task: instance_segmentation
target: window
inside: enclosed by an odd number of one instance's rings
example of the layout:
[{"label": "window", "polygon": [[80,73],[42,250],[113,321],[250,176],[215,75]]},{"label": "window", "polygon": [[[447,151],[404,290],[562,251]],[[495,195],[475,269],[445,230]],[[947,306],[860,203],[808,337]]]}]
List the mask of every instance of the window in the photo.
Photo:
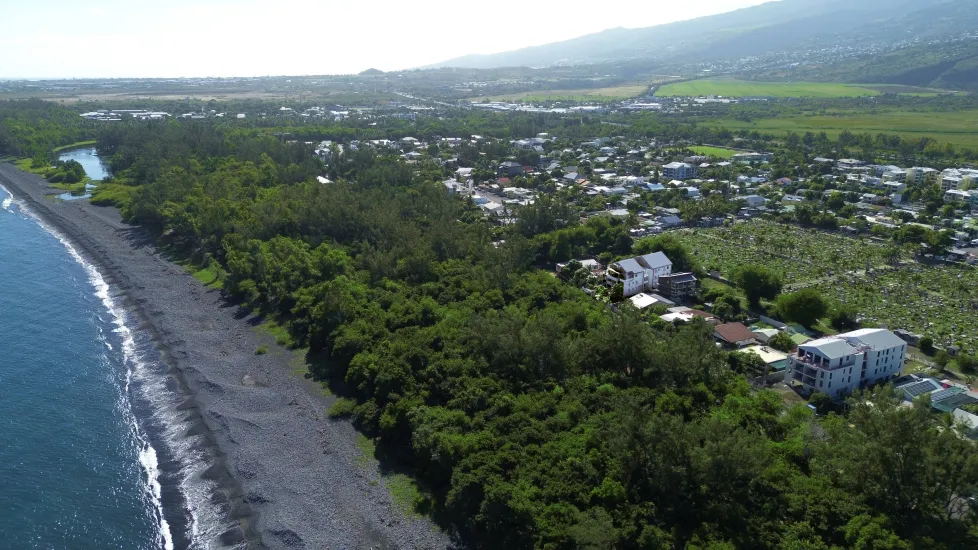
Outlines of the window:
[{"label": "window", "polygon": [[820,380],[819,382],[819,386],[820,388],[823,387],[823,381]]}]

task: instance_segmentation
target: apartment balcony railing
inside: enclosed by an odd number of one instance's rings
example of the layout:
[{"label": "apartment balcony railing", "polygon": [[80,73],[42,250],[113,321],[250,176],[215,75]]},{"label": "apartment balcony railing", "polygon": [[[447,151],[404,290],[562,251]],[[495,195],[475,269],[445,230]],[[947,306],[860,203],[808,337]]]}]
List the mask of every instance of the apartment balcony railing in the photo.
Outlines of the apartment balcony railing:
[{"label": "apartment balcony railing", "polygon": [[855,359],[848,359],[839,364],[837,364],[830,366],[825,362],[816,363],[813,359],[807,357],[797,356],[792,356],[792,359],[806,366],[823,370],[832,370],[832,371],[857,365]]}]

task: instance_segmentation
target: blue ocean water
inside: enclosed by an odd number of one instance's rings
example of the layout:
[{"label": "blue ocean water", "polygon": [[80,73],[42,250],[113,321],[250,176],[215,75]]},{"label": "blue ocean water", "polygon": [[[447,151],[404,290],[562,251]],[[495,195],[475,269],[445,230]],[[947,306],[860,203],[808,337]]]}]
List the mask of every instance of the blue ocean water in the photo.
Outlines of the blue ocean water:
[{"label": "blue ocean water", "polygon": [[131,549],[174,548],[171,529],[164,518],[156,452],[135,417],[131,392],[133,362],[126,352],[133,347],[133,338],[115,301],[100,274],[64,242],[11,200],[7,191],[0,186],[0,535],[0,546],[7,548],[120,548]]}]

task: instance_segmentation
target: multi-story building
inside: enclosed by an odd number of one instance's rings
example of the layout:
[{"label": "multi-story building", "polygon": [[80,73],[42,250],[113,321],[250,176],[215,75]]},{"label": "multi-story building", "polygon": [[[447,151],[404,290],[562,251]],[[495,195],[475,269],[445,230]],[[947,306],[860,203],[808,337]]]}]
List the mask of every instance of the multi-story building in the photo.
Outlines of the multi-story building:
[{"label": "multi-story building", "polygon": [[676,273],[678,274],[660,275],[658,279],[658,289],[660,294],[672,301],[680,302],[692,297],[696,294],[698,281],[693,273]]},{"label": "multi-story building", "polygon": [[958,169],[947,169],[940,173],[937,180],[943,192],[956,189],[961,190],[969,189],[975,187],[975,180],[978,179],[978,170]]},{"label": "multi-story building", "polygon": [[672,270],[672,263],[662,251],[646,255],[620,261],[611,264],[606,272],[606,282],[610,287],[619,283],[623,285],[625,299],[641,292],[652,291],[657,285],[661,276],[670,274]]},{"label": "multi-story building", "polygon": [[856,389],[900,376],[905,360],[907,343],[887,329],[861,329],[855,331],[822,338],[800,345],[796,353],[790,357],[789,365],[785,372],[785,382],[802,386],[808,393],[821,392],[833,398],[840,398],[852,393]]},{"label": "multi-story building", "polygon": [[936,182],[937,179],[940,173],[935,169],[926,167],[914,167],[907,170],[907,184],[915,184],[919,185],[929,181]]},{"label": "multi-story building", "polygon": [[739,153],[734,155],[730,158],[732,162],[747,163],[757,162],[762,163],[770,162],[773,156],[771,153]]},{"label": "multi-story building", "polygon": [[970,209],[978,208],[978,190],[970,190],[966,191],[957,189],[952,189],[945,192],[943,199],[946,203],[948,202],[959,201],[967,204]]},{"label": "multi-story building", "polygon": [[698,168],[691,164],[679,162],[674,162],[664,165],[662,168],[662,174],[663,178],[668,179],[684,180],[694,178],[697,176]]}]

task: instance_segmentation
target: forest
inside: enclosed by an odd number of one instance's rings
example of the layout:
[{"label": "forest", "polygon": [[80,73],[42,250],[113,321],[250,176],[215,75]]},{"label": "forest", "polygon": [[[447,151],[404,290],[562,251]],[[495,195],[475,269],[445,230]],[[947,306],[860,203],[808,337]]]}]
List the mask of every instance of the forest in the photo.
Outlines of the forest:
[{"label": "forest", "polygon": [[95,135],[96,130],[92,124],[81,119],[76,112],[42,100],[0,100],[0,155],[8,155],[24,158],[37,158],[39,165],[52,160],[52,149],[71,144]]},{"label": "forest", "polygon": [[342,157],[327,170],[335,183],[321,185],[312,178],[323,169],[300,142],[290,144],[260,131],[191,124],[165,123],[108,126],[98,142],[119,182],[138,182],[123,213],[158,236],[162,245],[221,272],[228,297],[285,323],[298,347],[309,348],[309,371],[342,395],[332,414],[351,417],[385,458],[410,471],[424,490],[418,506],[472,548],[914,548],[963,548],[978,545],[978,527],[970,502],[978,481],[978,462],[972,442],[959,437],[923,403],[904,408],[886,389],[856,401],[848,416],[816,417],[805,407],[786,409],[777,393],[752,390],[732,359],[714,346],[708,326],[651,325],[633,309],[611,310],[537,267],[542,251],[564,241],[572,252],[628,254],[630,240],[616,238],[614,226],[580,226],[558,196],[520,213],[518,223],[505,229],[490,226],[471,204],[445,195],[438,164],[408,166],[398,159],[363,150]]},{"label": "forest", "polygon": [[[978,493],[978,461],[973,442],[962,438],[923,401],[906,408],[887,388],[854,399],[847,415],[816,415],[806,407],[786,408],[779,394],[750,387],[742,360],[715,347],[710,326],[651,323],[632,307],[612,309],[540,268],[542,264],[585,254],[615,258],[634,253],[626,226],[605,218],[584,224],[559,193],[518,211],[515,225],[491,226],[472,203],[445,194],[439,163],[406,164],[397,157],[362,149],[323,166],[302,139],[282,139],[280,127],[185,122],[123,123],[99,128],[97,148],[112,167],[111,189],[127,220],[140,224],[173,254],[218,273],[227,299],[278,321],[290,331],[288,345],[307,350],[309,373],[342,397],[330,413],[348,418],[375,443],[383,459],[412,474],[423,491],[415,505],[470,548],[583,549],[705,549],[978,548],[978,518],[971,501]],[[456,121],[465,132],[545,131],[552,122],[527,116],[513,121],[491,117],[486,129]],[[308,139],[339,139],[338,131],[368,136],[369,128],[310,127],[289,130]],[[68,128],[17,142],[51,144],[72,138]],[[645,132],[658,123],[651,117],[628,131]],[[323,185],[314,179],[325,172],[334,183]]]}]

